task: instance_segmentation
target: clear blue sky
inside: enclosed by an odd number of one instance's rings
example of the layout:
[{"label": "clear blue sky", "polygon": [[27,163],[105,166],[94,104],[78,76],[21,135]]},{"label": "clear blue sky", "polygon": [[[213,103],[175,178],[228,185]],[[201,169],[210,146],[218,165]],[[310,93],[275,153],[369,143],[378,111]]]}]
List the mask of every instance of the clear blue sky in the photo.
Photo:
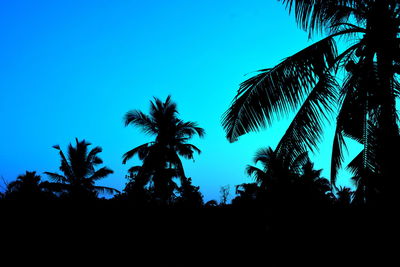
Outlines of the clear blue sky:
[{"label": "clear blue sky", "polygon": [[[204,151],[195,161],[184,161],[187,175],[193,179],[194,184],[199,185],[206,200],[219,198],[220,186],[230,184],[233,195],[234,185],[252,180],[244,174],[244,167],[251,162],[257,148],[276,145],[288,124],[287,120],[278,122],[270,129],[245,136],[232,145],[227,141],[221,125],[221,115],[228,107],[235,94],[239,84],[256,70],[273,66],[313,41],[308,39],[306,33],[300,30],[281,4],[274,0],[206,0],[202,1],[184,0],[61,0],[37,1],[1,0],[0,5],[0,176],[9,181],[26,170],[47,171],[58,171],[59,159],[57,152],[50,147],[58,143],[64,148],[77,137],[88,141],[103,148],[102,158],[107,166],[116,172],[100,183],[112,186],[121,190],[126,182],[124,176],[130,165],[137,164],[137,160],[131,161],[129,165],[121,165],[122,153],[151,139],[132,127],[124,127],[122,120],[124,114],[131,109],[139,109],[147,113],[150,99],[154,96],[164,99],[170,93],[176,102],[182,119],[195,121],[206,130],[206,138],[191,141]],[[327,134],[319,154],[313,156],[317,168],[325,168],[324,175],[329,178],[330,154],[332,140],[331,127],[327,127]],[[348,184],[347,179],[340,179],[339,184]]]}]

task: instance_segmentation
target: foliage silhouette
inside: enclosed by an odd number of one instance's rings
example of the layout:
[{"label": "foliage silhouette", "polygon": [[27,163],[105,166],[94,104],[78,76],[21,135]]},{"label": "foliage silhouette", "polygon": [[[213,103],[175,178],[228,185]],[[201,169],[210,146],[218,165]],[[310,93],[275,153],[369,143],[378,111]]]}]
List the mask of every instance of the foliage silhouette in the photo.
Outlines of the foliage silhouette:
[{"label": "foliage silhouette", "polygon": [[106,177],[114,171],[106,167],[103,167],[97,170],[94,168],[98,165],[103,163],[102,159],[97,155],[102,151],[102,147],[95,147],[89,150],[88,148],[91,144],[84,140],[80,141],[76,137],[76,146],[74,147],[69,143],[67,156],[64,154],[59,145],[52,146],[59,152],[61,159],[60,171],[64,174],[45,172],[53,182],[49,183],[48,187],[57,192],[61,193],[64,198],[76,200],[83,200],[96,199],[99,193],[106,193],[111,194],[120,192],[118,190],[108,187],[100,186],[96,186],[95,182]]},{"label": "foliage silhouette", "polygon": [[271,148],[261,149],[256,153],[254,159],[254,164],[260,163],[262,168],[250,165],[247,166],[246,171],[248,175],[254,177],[256,184],[243,184],[238,186],[236,193],[240,195],[235,199],[235,203],[242,202],[251,202],[245,199],[256,199],[264,205],[280,206],[291,205],[329,205],[332,201],[331,190],[331,186],[328,180],[320,177],[321,170],[314,170],[307,153],[302,153],[296,158],[283,154],[279,151],[275,151]]},{"label": "foliage silhouette", "polygon": [[351,203],[354,196],[354,193],[350,188],[346,187],[339,187],[336,193],[337,197],[336,198],[336,204],[341,207],[349,207]]},{"label": "foliage silhouette", "polygon": [[244,184],[237,185],[236,188],[235,193],[237,196],[233,199],[232,200],[232,205],[235,206],[249,207],[251,206],[255,207],[258,203],[257,201],[261,192],[261,190],[258,184],[256,183],[242,183]]},{"label": "foliage silhouette", "polygon": [[34,201],[41,201],[54,199],[55,197],[49,189],[49,182],[41,182],[41,176],[37,175],[35,171],[32,172],[26,171],[26,173],[17,177],[15,181],[12,182],[7,185],[7,189],[4,195],[5,199],[13,200]]},{"label": "foliage silhouette", "polygon": [[224,185],[226,186],[221,186],[220,191],[220,205],[223,206],[227,204],[229,195],[230,193],[230,186],[228,185]]},{"label": "foliage silhouette", "polygon": [[[358,169],[362,169],[359,186],[365,200],[373,202],[386,197],[396,198],[395,188],[399,186],[395,178],[395,160],[390,155],[395,152],[392,145],[398,137],[397,113],[395,107],[395,100],[399,95],[399,83],[395,74],[400,73],[398,66],[400,62],[398,40],[400,18],[398,14],[400,2],[392,0],[378,0],[315,1],[281,0],[290,12],[294,12],[298,25],[312,35],[326,31],[329,35],[283,61],[275,67],[261,70],[259,74],[243,82],[231,106],[223,116],[223,125],[230,141],[234,141],[244,134],[272,124],[274,118],[279,118],[291,112],[298,110],[293,120],[276,149],[279,153],[290,152],[290,156],[294,158],[309,150],[315,151],[322,135],[324,122],[330,119],[337,106],[338,110],[332,156],[331,182],[335,184],[338,170],[343,162],[343,151],[346,146],[344,135],[363,144],[364,149],[360,156]],[[336,42],[337,38],[345,38],[350,45],[340,53],[337,52]],[[347,76],[341,87],[334,77],[340,69]]]},{"label": "foliage silhouette", "polygon": [[203,137],[205,133],[204,129],[200,128],[195,122],[185,122],[177,117],[177,105],[171,99],[169,95],[164,102],[157,98],[150,102],[150,110],[149,115],[137,110],[130,111],[125,115],[124,120],[125,126],[132,125],[140,128],[144,133],[155,136],[155,140],[151,142],[141,145],[127,152],[123,156],[123,165],[136,154],[142,162],[142,166],[130,168],[131,177],[134,181],[126,187],[128,194],[130,189],[132,194],[143,194],[146,190],[151,192],[152,198],[161,205],[165,205],[171,202],[175,196],[178,185],[174,182],[173,178],[179,178],[182,185],[187,185],[188,183],[180,157],[193,160],[194,152],[200,153],[201,151],[194,145],[187,143],[190,139],[196,135]]},{"label": "foliage silhouette", "polygon": [[192,184],[192,180],[191,178],[187,178],[182,181],[182,184],[180,188],[177,189],[180,194],[175,201],[174,205],[178,207],[193,208],[198,208],[203,206],[203,196],[200,191],[200,187],[198,186],[193,186]]}]

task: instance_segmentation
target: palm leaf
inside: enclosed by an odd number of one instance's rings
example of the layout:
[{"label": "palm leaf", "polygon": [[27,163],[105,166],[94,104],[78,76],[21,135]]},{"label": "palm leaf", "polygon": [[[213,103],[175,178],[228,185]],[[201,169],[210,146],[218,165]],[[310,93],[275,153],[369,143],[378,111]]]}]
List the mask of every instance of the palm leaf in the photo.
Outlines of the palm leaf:
[{"label": "palm leaf", "polygon": [[278,154],[279,153],[292,158],[292,160],[304,152],[316,150],[319,142],[320,142],[323,131],[324,121],[331,119],[329,115],[333,112],[334,103],[337,101],[337,94],[336,92],[337,84],[334,78],[331,75],[327,74],[321,78],[313,90],[306,99],[279,143],[277,147]]},{"label": "palm leaf", "polygon": [[125,126],[132,124],[139,127],[144,133],[149,134],[157,134],[157,129],[155,124],[151,117],[148,116],[142,112],[138,110],[133,110],[128,112],[127,112],[124,118]]},{"label": "palm leaf", "polygon": [[112,194],[119,194],[120,192],[119,190],[109,187],[99,186],[95,186],[94,189],[97,193]]},{"label": "palm leaf", "polygon": [[142,159],[147,155],[152,144],[150,143],[146,143],[131,150],[127,152],[123,155],[123,164],[126,164],[127,161],[137,154],[139,154],[139,158]]},{"label": "palm leaf", "polygon": [[347,152],[347,147],[344,139],[343,132],[340,125],[336,127],[332,151],[331,164],[331,182],[334,186],[335,185],[338,171],[340,168],[344,159],[344,148]]},{"label": "palm leaf", "polygon": [[254,177],[255,181],[259,184],[267,182],[265,181],[266,177],[266,173],[262,170],[256,167],[251,165],[247,165],[246,169],[245,170],[246,174],[251,177]]},{"label": "palm leaf", "polygon": [[200,149],[199,149],[195,146],[191,144],[177,144],[176,147],[177,153],[181,156],[182,156],[187,159],[193,159],[193,153],[196,152],[199,154],[201,153]]},{"label": "palm leaf", "polygon": [[318,81],[318,76],[324,74],[326,70],[334,63],[334,59],[336,55],[336,46],[332,37],[328,37],[310,46],[285,60],[272,69],[262,70],[261,73],[253,77],[242,83],[236,96],[230,108],[224,113],[222,123],[228,138],[231,142],[236,141],[238,137],[251,131],[255,131],[270,124],[275,116],[279,118],[280,116],[285,115],[294,110],[308,94],[310,90]]},{"label": "palm leaf", "polygon": [[297,23],[303,30],[309,31],[310,35],[315,31],[319,32],[322,30],[338,23],[347,21],[351,15],[357,15],[359,12],[356,7],[359,0],[281,0],[282,2],[290,12],[294,12]]},{"label": "palm leaf", "polygon": [[48,172],[43,172],[50,177],[50,179],[58,183],[68,183],[68,179],[66,177],[56,173]]},{"label": "palm leaf", "polygon": [[89,179],[93,181],[96,181],[104,178],[110,174],[114,173],[113,170],[110,169],[106,167],[103,167],[94,172],[94,173]]}]

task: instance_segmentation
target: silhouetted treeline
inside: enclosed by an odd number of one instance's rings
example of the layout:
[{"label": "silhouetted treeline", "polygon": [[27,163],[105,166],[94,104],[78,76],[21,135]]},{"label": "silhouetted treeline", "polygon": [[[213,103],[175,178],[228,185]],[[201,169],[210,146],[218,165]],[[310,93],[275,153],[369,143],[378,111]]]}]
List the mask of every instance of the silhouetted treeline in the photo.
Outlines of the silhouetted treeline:
[{"label": "silhouetted treeline", "polygon": [[[182,121],[177,116],[176,106],[168,96],[165,102],[156,99],[151,103],[150,116],[138,111],[130,111],[125,117],[126,123],[138,126],[145,132],[155,136],[154,141],[139,146],[123,154],[123,164],[137,154],[141,164],[130,168],[125,178],[127,182],[121,193],[113,188],[95,185],[97,181],[114,172],[110,169],[100,165],[104,164],[99,155],[103,150],[99,147],[92,148],[90,143],[76,139],[75,145],[70,144],[65,154],[59,145],[54,146],[60,157],[60,172],[45,172],[46,178],[42,178],[38,173],[28,171],[7,185],[0,201],[1,228],[6,233],[1,241],[8,246],[7,253],[16,253],[15,262],[20,259],[19,250],[12,250],[21,240],[35,256],[40,255],[40,263],[49,261],[49,254],[57,258],[57,262],[87,263],[92,265],[106,260],[121,264],[128,260],[135,265],[156,266],[228,266],[240,264],[246,266],[258,266],[260,262],[268,266],[294,266],[298,265],[317,266],[361,266],[369,262],[372,257],[381,255],[381,249],[387,249],[381,242],[397,228],[392,217],[396,215],[395,210],[373,209],[363,201],[357,201],[357,192],[345,187],[337,187],[321,175],[321,170],[315,169],[306,152],[293,155],[286,150],[267,148],[256,151],[253,164],[246,167],[247,174],[254,178],[254,183],[246,183],[235,186],[235,196],[229,201],[230,189],[229,185],[220,188],[220,201],[212,200],[205,203],[200,188],[192,183],[192,179],[186,176],[180,157],[192,159],[194,152],[200,153],[199,149],[187,141],[194,135],[204,136],[204,130],[195,123]],[[331,255],[339,247],[341,251],[351,251],[355,246],[368,254],[349,261]],[[95,250],[95,254],[88,253],[88,248]],[[101,197],[103,193],[109,194],[108,198]],[[39,241],[45,245],[37,247]],[[74,253],[64,255],[73,249]]]},{"label": "silhouetted treeline", "polygon": [[[286,208],[301,207],[305,208],[318,207],[326,208],[337,207],[364,206],[363,202],[357,201],[357,191],[353,192],[350,188],[337,187],[321,175],[322,170],[316,170],[306,151],[294,156],[286,150],[268,148],[258,150],[254,158],[254,164],[246,167],[247,174],[254,178],[254,183],[236,185],[235,195],[229,203],[230,186],[221,187],[220,203],[213,199],[205,203],[199,187],[192,184],[192,179],[186,176],[180,156],[192,160],[195,152],[200,153],[200,149],[187,142],[195,135],[204,136],[205,131],[194,122],[186,122],[178,118],[177,106],[169,97],[163,102],[156,98],[151,102],[149,115],[137,110],[129,111],[124,118],[125,124],[137,126],[145,133],[155,137],[154,141],[136,147],[123,155],[123,164],[137,155],[142,164],[130,167],[126,176],[126,185],[122,192],[110,187],[97,186],[96,182],[114,172],[106,167],[96,168],[103,162],[99,155],[102,151],[101,147],[90,148],[90,143],[76,139],[75,146],[70,143],[66,155],[59,145],[54,146],[60,157],[60,173],[52,172],[44,172],[49,180],[44,180],[35,172],[28,171],[6,186],[6,190],[1,196],[2,200],[39,201],[94,201],[122,203],[126,202],[128,206],[140,208],[158,207],[205,208],[227,207],[246,208]],[[109,194],[106,199],[104,195],[99,200],[99,194]]]},{"label": "silhouetted treeline", "polygon": [[[228,141],[235,142],[242,135],[271,125],[275,119],[295,111],[294,118],[275,149],[261,149],[256,154],[253,165],[246,166],[247,174],[254,178],[254,183],[236,184],[236,196],[228,203],[229,185],[221,188],[220,203],[212,199],[205,204],[199,187],[192,184],[192,179],[186,176],[181,158],[192,159],[200,150],[189,142],[193,136],[204,136],[204,130],[195,123],[181,120],[178,116],[176,104],[169,97],[163,102],[157,98],[151,103],[149,115],[137,110],[129,111],[124,118],[125,124],[138,127],[146,134],[153,135],[154,141],[137,146],[123,155],[123,164],[137,155],[141,163],[129,169],[126,186],[121,193],[112,188],[96,186],[96,181],[113,172],[106,167],[96,168],[103,162],[97,155],[102,151],[98,146],[89,151],[87,142],[76,140],[76,146],[69,145],[67,155],[57,146],[61,159],[60,173],[46,172],[51,181],[42,181],[38,173],[28,171],[7,185],[0,204],[4,232],[9,232],[14,237],[1,240],[10,247],[21,248],[21,239],[34,249],[38,239],[48,243],[44,250],[35,253],[45,259],[49,251],[59,257],[57,263],[63,262],[71,256],[80,264],[85,256],[93,266],[98,259],[103,261],[114,248],[121,254],[112,253],[113,265],[119,259],[144,266],[231,266],[235,264],[245,266],[360,266],[389,266],[396,262],[389,262],[396,241],[392,236],[398,232],[399,180],[398,169],[400,142],[396,102],[400,94],[400,48],[399,44],[400,4],[398,0],[358,0],[328,1],[281,0],[289,12],[294,14],[298,25],[312,37],[327,34],[318,41],[284,60],[273,68],[266,68],[242,83],[222,122]],[[323,135],[325,122],[333,119],[336,126],[332,150],[330,180],[324,178],[309,159],[308,153],[316,151]],[[339,171],[343,166],[347,137],[363,145],[363,149],[346,168],[352,172],[355,190],[335,185]],[[99,193],[114,193],[111,199],[99,199]],[[88,257],[88,247],[96,249],[99,253]],[[340,52],[336,44],[340,37],[345,49]],[[12,257],[16,262],[20,257]]]}]

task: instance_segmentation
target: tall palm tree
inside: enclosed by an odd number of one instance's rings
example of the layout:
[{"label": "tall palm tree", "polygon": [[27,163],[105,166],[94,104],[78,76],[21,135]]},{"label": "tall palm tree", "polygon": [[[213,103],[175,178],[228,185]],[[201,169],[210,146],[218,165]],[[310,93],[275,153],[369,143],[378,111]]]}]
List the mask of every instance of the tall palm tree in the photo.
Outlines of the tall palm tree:
[{"label": "tall palm tree", "polygon": [[52,146],[58,151],[61,158],[61,162],[60,171],[64,174],[60,174],[51,172],[45,172],[53,181],[50,185],[53,190],[66,193],[69,198],[74,199],[85,199],[96,198],[99,193],[107,193],[109,194],[118,193],[118,190],[108,187],[100,186],[96,186],[95,182],[104,178],[114,172],[105,166],[97,170],[94,168],[98,165],[103,163],[102,159],[97,155],[102,151],[102,147],[95,147],[89,150],[88,148],[91,144],[84,140],[80,141],[76,137],[76,147],[69,143],[67,156],[64,154],[59,145]]},{"label": "tall palm tree", "polygon": [[[399,83],[396,76],[400,71],[400,48],[398,39],[400,20],[400,2],[393,0],[281,0],[290,12],[294,12],[298,24],[312,36],[317,33],[328,32],[327,36],[294,55],[287,58],[275,67],[261,70],[259,74],[243,82],[231,106],[223,116],[223,125],[230,141],[234,141],[244,134],[272,124],[273,119],[297,110],[295,117],[277,147],[276,151],[289,153],[294,157],[308,150],[315,151],[320,140],[326,120],[330,120],[334,111],[338,110],[332,154],[331,180],[334,184],[343,161],[343,151],[346,146],[344,136],[352,138],[364,145],[364,150],[360,153],[361,162],[358,169],[363,169],[364,177],[386,177],[384,188],[391,188],[393,168],[393,160],[385,156],[393,150],[391,144],[399,135],[395,105],[395,100],[399,95]],[[349,46],[339,53],[336,46],[337,38],[344,38]],[[341,87],[333,76],[339,73],[344,73],[346,78]],[[373,184],[369,181],[364,181],[364,188]]]},{"label": "tall palm tree", "polygon": [[193,136],[197,135],[202,138],[206,132],[194,122],[185,122],[177,117],[177,107],[169,95],[164,102],[157,98],[150,102],[150,111],[148,115],[138,110],[129,111],[124,118],[125,126],[131,125],[139,127],[144,133],[155,136],[155,140],[139,146],[127,152],[123,156],[123,165],[136,154],[143,161],[143,165],[139,168],[135,179],[135,183],[143,187],[151,182],[153,186],[156,196],[164,202],[168,202],[171,198],[177,186],[173,179],[175,177],[180,178],[183,185],[186,178],[180,156],[189,159],[193,159],[194,153],[202,152],[194,145],[187,143]]}]

